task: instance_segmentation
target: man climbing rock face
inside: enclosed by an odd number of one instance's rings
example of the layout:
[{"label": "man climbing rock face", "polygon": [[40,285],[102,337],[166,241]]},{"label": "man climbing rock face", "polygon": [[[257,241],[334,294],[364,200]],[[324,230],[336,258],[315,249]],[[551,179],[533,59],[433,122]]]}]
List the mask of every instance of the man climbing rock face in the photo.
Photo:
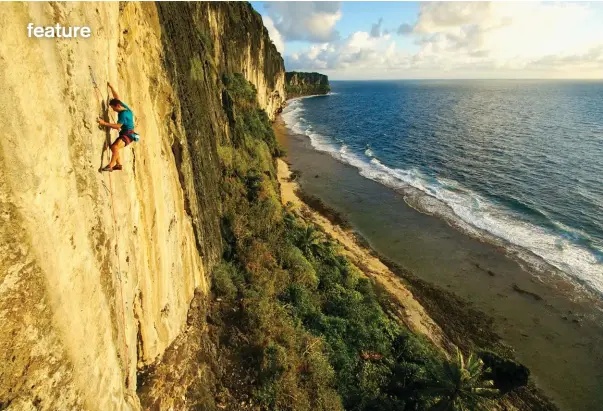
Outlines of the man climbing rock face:
[{"label": "man climbing rock face", "polygon": [[114,98],[109,101],[110,106],[118,115],[117,123],[110,123],[105,121],[100,118],[97,121],[99,125],[119,130],[119,135],[115,141],[110,146],[112,154],[110,163],[100,171],[107,171],[122,170],[123,167],[121,163],[119,150],[128,145],[133,141],[138,141],[138,136],[134,131],[134,115],[128,106],[120,100],[119,96],[109,81],[107,84]]}]

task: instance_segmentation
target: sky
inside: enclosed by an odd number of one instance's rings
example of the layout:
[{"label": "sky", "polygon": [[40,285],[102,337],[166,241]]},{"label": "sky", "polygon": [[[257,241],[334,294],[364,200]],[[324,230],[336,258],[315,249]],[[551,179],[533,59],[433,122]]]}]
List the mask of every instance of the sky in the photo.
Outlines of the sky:
[{"label": "sky", "polygon": [[333,80],[360,79],[477,78],[603,78],[603,3],[571,2],[546,2],[251,2],[252,6],[260,13],[272,40],[283,56],[287,71],[317,71],[328,75]]}]

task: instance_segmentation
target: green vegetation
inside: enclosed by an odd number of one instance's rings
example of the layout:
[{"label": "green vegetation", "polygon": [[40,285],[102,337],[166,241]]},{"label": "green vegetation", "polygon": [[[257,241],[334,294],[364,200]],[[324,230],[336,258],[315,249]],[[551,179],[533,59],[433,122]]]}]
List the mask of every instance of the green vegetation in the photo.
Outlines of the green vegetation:
[{"label": "green vegetation", "polygon": [[457,349],[455,359],[452,361],[444,362],[439,377],[435,379],[427,390],[437,398],[438,398],[434,407],[437,410],[490,410],[492,405],[490,399],[495,397],[498,393],[497,389],[493,388],[493,381],[483,379],[484,371],[484,362],[472,353],[466,360],[461,351]]},{"label": "green vegetation", "polygon": [[386,314],[373,284],[339,252],[338,246],[321,231],[281,205],[279,199],[274,160],[280,153],[268,117],[255,103],[255,90],[240,74],[222,78],[226,88],[222,99],[230,127],[224,141],[219,142],[218,151],[222,168],[222,234],[224,241],[223,261],[213,272],[214,311],[210,320],[220,331],[220,342],[234,374],[242,377],[236,381],[222,377],[222,384],[233,399],[250,398],[254,405],[270,410],[423,410],[447,406],[471,406],[483,403],[483,393],[493,394],[488,382],[482,380],[483,364],[471,355],[467,361],[460,355],[451,363],[425,339],[412,333]]},{"label": "green vegetation", "polygon": [[328,94],[330,90],[330,85],[307,85],[303,84],[301,85],[287,85],[285,89],[287,97],[289,98],[307,95],[311,95]]},{"label": "green vegetation", "polygon": [[203,63],[199,57],[195,55],[191,60],[191,78],[196,81],[202,81],[203,79],[204,74],[203,67]]},{"label": "green vegetation", "polygon": [[327,94],[330,90],[330,86],[328,80],[328,76],[314,72],[310,73],[298,72],[287,72],[285,76],[286,84],[285,90],[288,98],[307,95]]}]

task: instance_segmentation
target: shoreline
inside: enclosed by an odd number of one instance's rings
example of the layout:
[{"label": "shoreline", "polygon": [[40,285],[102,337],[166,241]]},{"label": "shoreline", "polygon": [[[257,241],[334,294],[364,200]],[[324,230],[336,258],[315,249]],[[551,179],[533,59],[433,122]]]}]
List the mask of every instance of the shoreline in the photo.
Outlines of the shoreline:
[{"label": "shoreline", "polygon": [[410,328],[413,332],[422,334],[438,347],[446,351],[451,348],[448,341],[440,327],[431,318],[399,277],[366,247],[360,244],[351,232],[332,222],[318,211],[303,202],[298,194],[299,186],[295,181],[291,181],[291,171],[288,164],[281,159],[277,159],[278,171],[278,179],[281,190],[281,201],[284,206],[289,206],[294,211],[300,212],[303,216],[320,228],[343,247],[342,253],[367,276],[375,280],[389,293],[397,298],[399,303],[394,315]]},{"label": "shoreline", "polygon": [[[302,195],[301,188],[293,178],[290,166],[283,159],[277,159],[277,171],[282,204],[293,211],[302,214],[307,221],[312,222],[331,238],[341,245],[343,254],[381,289],[387,294],[387,312],[407,326],[413,333],[422,335],[430,341],[447,356],[453,354],[456,346],[469,351],[492,351],[506,358],[514,360],[512,348],[502,343],[499,336],[491,330],[491,319],[487,316],[471,307],[453,294],[422,281],[395,263],[373,250],[359,234],[339,223],[332,222],[327,210],[318,210],[301,199]],[[505,395],[499,400],[507,407],[515,408],[518,403],[530,407],[526,409],[553,410],[557,409],[543,393],[531,381],[528,385]],[[462,340],[470,332],[479,335],[479,344],[463,345]],[[445,302],[446,310],[438,312],[432,301],[437,299]],[[450,321],[452,316],[456,317],[455,321]]]},{"label": "shoreline", "polygon": [[323,94],[319,94],[303,95],[290,98],[286,99],[285,101],[281,108],[281,111],[279,112],[279,116],[282,115],[282,111],[292,102],[299,100],[310,98],[319,97],[338,94],[331,91],[327,93]]},{"label": "shoreline", "polygon": [[[366,143],[364,153],[360,153],[358,148],[351,150],[338,138],[332,139],[324,137],[319,130],[304,117],[304,107],[319,103],[303,103],[299,101],[291,101],[291,108],[283,112],[283,119],[292,133],[308,137],[314,150],[328,154],[344,164],[354,167],[360,175],[399,193],[408,206],[423,214],[436,216],[457,230],[476,239],[504,248],[507,255],[515,260],[527,271],[546,278],[557,278],[573,288],[568,296],[583,295],[597,302],[603,313],[603,279],[598,261],[599,248],[584,248],[563,236],[571,231],[550,232],[535,224],[512,216],[509,210],[500,209],[491,201],[461,184],[458,189],[465,194],[456,194],[456,182],[449,180],[441,180],[414,168],[404,170],[385,165],[373,153],[370,142]],[[324,99],[331,102],[322,104],[333,108],[336,100]],[[563,225],[551,219],[552,226]],[[478,211],[473,210],[477,203]],[[473,200],[473,206],[467,203]]]},{"label": "shoreline", "polygon": [[[598,389],[602,376],[596,364],[603,363],[602,350],[598,347],[603,339],[603,329],[593,306],[579,297],[577,302],[567,298],[574,288],[561,279],[545,282],[529,273],[500,247],[480,241],[457,230],[438,217],[423,214],[407,205],[400,194],[358,174],[356,169],[314,149],[305,136],[298,136],[287,129],[280,117],[274,125],[277,137],[289,153],[288,159],[294,169],[302,172],[299,183],[304,191],[323,200],[327,206],[342,214],[350,221],[352,228],[364,238],[361,242],[369,246],[393,275],[402,279],[406,288],[443,332],[464,347],[464,343],[508,353],[532,370],[532,379],[561,409],[591,410],[599,397]],[[580,369],[569,373],[572,361]],[[567,378],[573,381],[569,387],[566,383]]]},{"label": "shoreline", "polygon": [[603,292],[587,282],[581,277],[564,271],[530,249],[520,246],[480,228],[472,226],[465,221],[456,219],[451,216],[455,213],[448,205],[442,205],[447,211],[430,213],[416,205],[404,194],[405,203],[419,213],[426,215],[432,215],[443,220],[451,227],[465,235],[499,248],[507,256],[515,261],[526,271],[537,277],[546,277],[546,281],[558,283],[560,287],[564,288],[568,298],[576,298],[586,301],[592,301],[603,313]]}]

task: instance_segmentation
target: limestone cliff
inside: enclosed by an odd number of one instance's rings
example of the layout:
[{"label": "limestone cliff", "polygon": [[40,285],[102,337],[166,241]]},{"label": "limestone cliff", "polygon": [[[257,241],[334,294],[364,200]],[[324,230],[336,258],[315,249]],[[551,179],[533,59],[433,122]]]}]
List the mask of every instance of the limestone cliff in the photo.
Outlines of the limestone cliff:
[{"label": "limestone cliff", "polygon": [[302,96],[313,95],[326,94],[330,91],[330,87],[327,75],[325,75],[314,72],[310,73],[298,72],[286,72],[286,91],[288,99]]},{"label": "limestone cliff", "polygon": [[[240,71],[256,88],[258,101],[272,119],[285,101],[285,77],[282,60],[269,38],[259,16],[245,3],[5,3],[0,9],[0,90],[4,101],[0,108],[0,123],[4,132],[0,144],[0,409],[140,409],[136,392],[136,369],[155,360],[183,329],[194,290],[207,291],[206,273],[221,255],[220,212],[217,143],[226,136],[228,120],[223,106],[221,75]],[[116,137],[97,128],[95,118],[106,114],[107,81],[111,81],[135,114],[141,141],[123,150],[124,171],[101,175],[97,169],[107,161],[106,142]],[[93,33],[89,39],[28,39],[26,27],[30,21],[37,25],[89,25]],[[99,85],[99,94],[92,86],[90,69]]]}]

